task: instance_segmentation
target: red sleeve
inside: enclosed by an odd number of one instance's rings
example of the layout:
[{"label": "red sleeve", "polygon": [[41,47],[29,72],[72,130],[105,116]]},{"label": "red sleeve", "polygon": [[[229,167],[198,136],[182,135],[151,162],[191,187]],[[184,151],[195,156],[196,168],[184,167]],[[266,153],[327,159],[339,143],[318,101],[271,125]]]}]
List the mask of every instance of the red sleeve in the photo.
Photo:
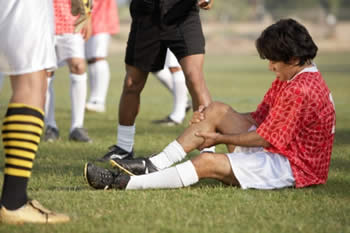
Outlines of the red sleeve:
[{"label": "red sleeve", "polygon": [[268,114],[271,106],[272,106],[274,97],[277,87],[279,84],[279,82],[277,78],[272,84],[272,85],[268,91],[266,93],[262,101],[258,106],[255,112],[252,112],[251,115],[253,118],[257,123],[257,125],[259,125],[264,121]]},{"label": "red sleeve", "polygon": [[277,102],[271,107],[269,112],[266,118],[257,129],[257,133],[277,149],[282,150],[287,147],[291,140],[296,137],[302,127],[301,124],[301,119],[307,102],[307,98],[304,92],[300,88],[294,87],[288,87],[279,94],[276,99]]}]

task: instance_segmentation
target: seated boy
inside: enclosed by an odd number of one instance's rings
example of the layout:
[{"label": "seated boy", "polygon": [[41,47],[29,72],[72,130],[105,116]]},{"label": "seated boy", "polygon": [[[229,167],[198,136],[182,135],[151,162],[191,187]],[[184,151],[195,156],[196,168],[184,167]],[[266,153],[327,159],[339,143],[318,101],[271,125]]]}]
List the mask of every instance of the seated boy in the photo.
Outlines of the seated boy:
[{"label": "seated boy", "polygon": [[[276,74],[276,78],[255,111],[250,113],[238,113],[226,104],[215,102],[204,109],[203,105],[194,115],[191,121],[191,125],[174,141],[167,146],[162,152],[149,158],[139,158],[131,160],[114,159],[110,162],[118,169],[110,170],[98,167],[90,163],[85,164],[84,174],[89,185],[97,189],[133,189],[178,188],[191,185],[203,178],[213,178],[229,185],[239,186],[244,189],[250,188],[261,189],[275,189],[289,187],[299,188],[323,183],[327,180],[334,136],[335,126],[335,112],[331,94],[325,82],[313,61],[318,49],[305,27],[292,19],[283,19],[265,29],[256,41],[256,47],[261,59],[268,59],[268,68]],[[195,149],[201,149],[219,144],[226,144],[229,154],[211,153],[202,153],[188,161],[172,166],[185,158],[186,154]]]}]

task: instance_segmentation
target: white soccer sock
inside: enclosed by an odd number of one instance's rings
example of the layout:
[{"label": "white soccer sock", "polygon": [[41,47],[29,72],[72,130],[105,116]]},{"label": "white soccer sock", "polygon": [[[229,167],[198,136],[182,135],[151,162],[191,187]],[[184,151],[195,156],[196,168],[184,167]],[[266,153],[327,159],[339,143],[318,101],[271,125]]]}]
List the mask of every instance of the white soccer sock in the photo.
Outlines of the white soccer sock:
[{"label": "white soccer sock", "polygon": [[71,72],[70,76],[71,84],[70,92],[71,100],[71,108],[72,116],[71,127],[70,131],[71,131],[75,128],[79,128],[83,127],[85,110],[85,104],[87,93],[87,74],[85,73],[80,75],[78,74],[72,74]]},{"label": "white soccer sock", "polygon": [[89,102],[96,102],[102,104],[104,104],[106,99],[110,78],[110,74],[109,65],[107,61],[105,60],[100,60],[88,66],[90,79],[90,95]]},{"label": "white soccer sock", "polygon": [[88,102],[94,102],[96,101],[97,91],[97,78],[98,74],[97,72],[96,63],[91,63],[93,64],[89,64],[88,67],[89,82],[90,94],[88,100]]},{"label": "white soccer sock", "polygon": [[161,170],[167,168],[171,166],[175,163],[180,161],[185,158],[186,154],[186,153],[180,144],[175,140],[172,142],[167,146],[166,146],[162,152],[150,158],[150,160],[157,168]]},{"label": "white soccer sock", "polygon": [[210,146],[212,147],[205,148],[199,152],[202,153],[208,152],[211,153],[215,153],[215,146]]},{"label": "white soccer sock", "polygon": [[185,77],[183,71],[182,70],[172,73],[173,77],[173,84],[174,82],[173,94],[174,98],[173,103],[173,110],[170,116],[171,119],[179,123],[181,123],[182,122],[184,118],[186,113],[186,109],[188,98],[188,91],[186,85]]},{"label": "white soccer sock", "polygon": [[159,81],[173,94],[174,85],[173,82],[173,78],[171,73],[168,67],[166,67],[160,71],[154,72],[154,74]]},{"label": "white soccer sock", "polygon": [[173,188],[177,188],[186,187],[198,182],[199,179],[196,171],[194,166],[191,161],[187,161],[174,167],[171,167],[161,171],[139,176],[131,176],[128,184],[125,189],[150,189]]},{"label": "white soccer sock", "polygon": [[135,131],[136,127],[135,124],[131,126],[126,126],[118,124],[117,141],[117,146],[118,146],[128,152],[131,152],[133,148],[134,142]]},{"label": "white soccer sock", "polygon": [[55,77],[54,75],[48,78],[47,79],[47,88],[45,106],[45,124],[46,126],[50,126],[56,128],[58,128],[55,120],[55,100],[54,85],[54,81]]}]

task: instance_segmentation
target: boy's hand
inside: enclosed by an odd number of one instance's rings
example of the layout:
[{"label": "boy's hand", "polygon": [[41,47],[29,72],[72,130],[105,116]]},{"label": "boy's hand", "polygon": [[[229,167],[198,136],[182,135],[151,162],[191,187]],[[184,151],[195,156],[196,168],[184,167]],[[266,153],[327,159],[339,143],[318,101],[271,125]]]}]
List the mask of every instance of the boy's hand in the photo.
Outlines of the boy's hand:
[{"label": "boy's hand", "polygon": [[82,32],[85,39],[89,37],[89,33],[86,33],[86,29],[88,31],[87,26],[86,25],[90,23],[90,19],[93,5],[93,1],[91,0],[71,0],[71,12],[73,16],[79,16],[74,25],[75,27],[75,33],[80,32]]}]

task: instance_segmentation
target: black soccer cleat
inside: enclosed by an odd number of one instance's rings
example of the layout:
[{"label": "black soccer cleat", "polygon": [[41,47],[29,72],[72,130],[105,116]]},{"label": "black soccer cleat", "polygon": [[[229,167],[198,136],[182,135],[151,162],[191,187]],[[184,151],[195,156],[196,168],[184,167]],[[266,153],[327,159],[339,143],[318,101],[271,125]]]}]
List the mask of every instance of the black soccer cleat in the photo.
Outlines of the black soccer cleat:
[{"label": "black soccer cleat", "polygon": [[136,158],[131,160],[127,159],[114,159],[110,160],[112,167],[117,168],[122,171],[128,174],[129,175],[139,175],[151,173],[158,171],[158,170],[154,164],[147,158]]},{"label": "black soccer cleat", "polygon": [[97,160],[97,161],[101,162],[105,162],[115,158],[120,159],[133,159],[134,154],[133,151],[133,150],[130,152],[128,152],[116,145],[113,145],[108,148],[109,150],[103,157]]},{"label": "black soccer cleat", "polygon": [[125,189],[130,179],[130,176],[126,174],[122,173],[118,171],[112,171],[104,168],[98,167],[90,163],[86,163],[84,167],[84,176],[88,184],[92,187],[96,189]]}]

